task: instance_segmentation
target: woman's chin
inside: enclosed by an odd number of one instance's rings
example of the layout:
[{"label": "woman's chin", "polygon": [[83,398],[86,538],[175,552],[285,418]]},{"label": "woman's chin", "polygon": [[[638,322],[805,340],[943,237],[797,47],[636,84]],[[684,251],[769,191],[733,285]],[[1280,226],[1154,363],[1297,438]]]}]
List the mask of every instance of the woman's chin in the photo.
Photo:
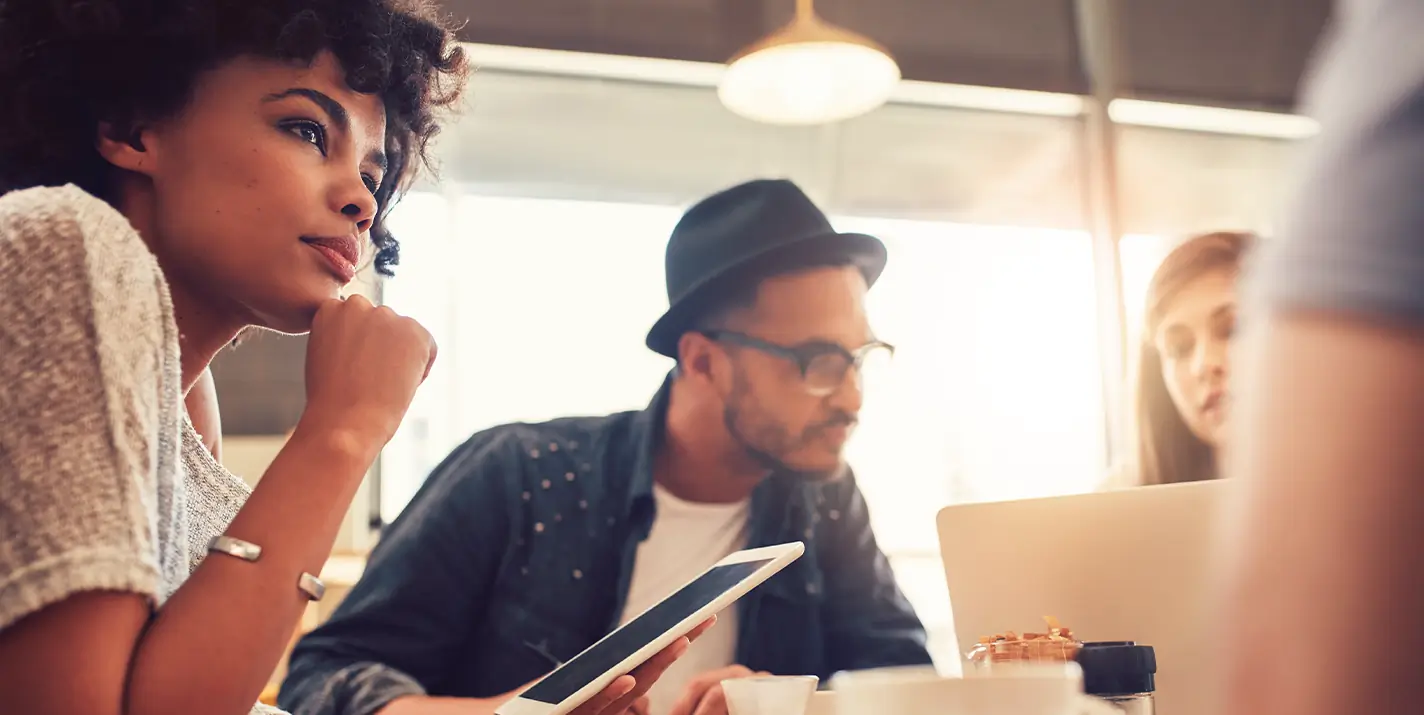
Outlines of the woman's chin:
[{"label": "woman's chin", "polygon": [[1229,423],[1223,420],[1203,425],[1197,429],[1192,430],[1195,436],[1203,443],[1212,449],[1218,449],[1221,443],[1224,442],[1229,435]]},{"label": "woman's chin", "polygon": [[289,334],[300,334],[309,332],[316,314],[322,306],[334,300],[339,300],[349,293],[355,293],[354,284],[343,285],[329,275],[322,274],[317,276],[307,275],[293,276],[279,284],[286,290],[271,290],[262,294],[262,300],[246,302],[258,325],[268,329]]},{"label": "woman's chin", "polygon": [[257,324],[266,329],[292,335],[309,333],[317,311],[323,304],[338,297],[334,295],[328,298],[314,298],[290,303],[278,306],[270,306],[257,314]]}]

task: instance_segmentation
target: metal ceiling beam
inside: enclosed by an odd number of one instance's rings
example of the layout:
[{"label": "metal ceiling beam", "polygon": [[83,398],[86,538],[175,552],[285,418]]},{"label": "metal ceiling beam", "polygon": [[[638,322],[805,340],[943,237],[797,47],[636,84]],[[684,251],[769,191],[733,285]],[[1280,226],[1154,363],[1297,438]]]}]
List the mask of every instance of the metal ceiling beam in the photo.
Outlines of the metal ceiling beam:
[{"label": "metal ceiling beam", "polygon": [[1119,32],[1120,0],[1075,0],[1081,63],[1091,91],[1084,101],[1083,126],[1085,150],[1084,185],[1087,217],[1092,236],[1097,290],[1099,351],[1101,357],[1104,409],[1107,423],[1106,458],[1111,467],[1132,456],[1127,443],[1127,372],[1126,317],[1123,293],[1120,241],[1123,230],[1117,151],[1117,132],[1108,110],[1124,85],[1123,66]]}]

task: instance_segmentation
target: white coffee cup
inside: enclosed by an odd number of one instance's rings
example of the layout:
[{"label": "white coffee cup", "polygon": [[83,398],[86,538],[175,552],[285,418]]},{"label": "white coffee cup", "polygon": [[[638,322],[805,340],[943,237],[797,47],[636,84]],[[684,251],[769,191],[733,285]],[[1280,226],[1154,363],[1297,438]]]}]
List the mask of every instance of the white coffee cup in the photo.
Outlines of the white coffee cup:
[{"label": "white coffee cup", "polygon": [[816,676],[760,676],[725,680],[721,683],[730,715],[803,715],[819,681]]},{"label": "white coffee cup", "polygon": [[836,715],[1093,715],[1114,713],[1110,705],[1082,695],[1082,674],[1076,663],[1057,665],[997,668],[987,673],[960,678],[943,677],[930,668],[896,668],[840,673],[831,680],[831,688],[836,694]]}]

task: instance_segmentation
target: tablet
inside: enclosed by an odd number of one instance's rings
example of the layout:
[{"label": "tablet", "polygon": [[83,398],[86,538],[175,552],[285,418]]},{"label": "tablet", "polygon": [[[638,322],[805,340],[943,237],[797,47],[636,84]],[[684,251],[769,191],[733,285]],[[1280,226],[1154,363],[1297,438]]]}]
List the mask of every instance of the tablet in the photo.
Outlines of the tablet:
[{"label": "tablet", "polygon": [[497,709],[495,715],[564,715],[588,700],[620,676],[628,673],[704,621],[727,607],[802,555],[805,547],[800,541],[785,544],[741,551],[728,556],[673,593],[574,657],[518,696]]}]

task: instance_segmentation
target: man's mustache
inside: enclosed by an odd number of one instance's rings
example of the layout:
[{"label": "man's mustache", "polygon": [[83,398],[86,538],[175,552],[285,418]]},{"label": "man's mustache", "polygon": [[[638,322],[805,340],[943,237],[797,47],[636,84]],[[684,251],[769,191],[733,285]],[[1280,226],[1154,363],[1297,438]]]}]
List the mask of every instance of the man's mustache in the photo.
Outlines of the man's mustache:
[{"label": "man's mustache", "polygon": [[817,423],[808,428],[807,432],[821,432],[829,429],[841,427],[849,428],[855,426],[858,422],[858,417],[844,412],[838,412],[829,419],[825,421]]}]

